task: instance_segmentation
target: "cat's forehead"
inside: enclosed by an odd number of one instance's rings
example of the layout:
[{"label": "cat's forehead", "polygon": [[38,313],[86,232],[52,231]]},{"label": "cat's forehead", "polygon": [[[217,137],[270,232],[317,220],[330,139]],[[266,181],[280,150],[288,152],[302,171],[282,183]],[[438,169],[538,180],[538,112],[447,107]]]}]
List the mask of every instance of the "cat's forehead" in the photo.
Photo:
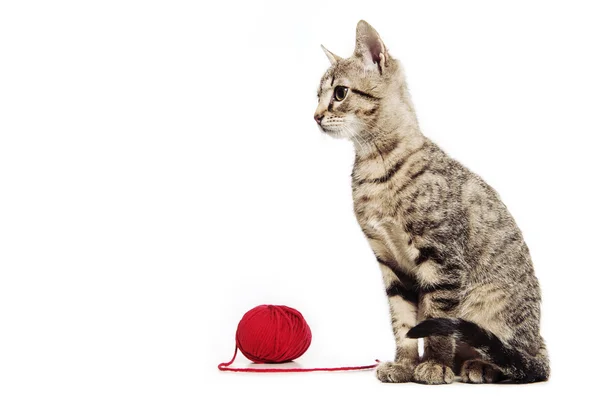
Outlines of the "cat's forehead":
[{"label": "cat's forehead", "polygon": [[336,81],[342,81],[354,80],[358,75],[358,69],[355,61],[351,59],[344,59],[337,62],[331,66],[324,74],[321,79],[319,87],[319,94],[325,89],[334,86]]},{"label": "cat's forehead", "polygon": [[324,73],[324,74],[321,79],[320,85],[321,87],[326,86],[328,86],[328,82],[335,78],[336,72],[339,77],[340,73],[340,68],[339,68],[337,63],[333,65]]},{"label": "cat's forehead", "polygon": [[334,64],[326,71],[321,80],[321,86],[327,82],[337,77],[337,78],[346,77],[348,74],[349,66],[345,59]]}]

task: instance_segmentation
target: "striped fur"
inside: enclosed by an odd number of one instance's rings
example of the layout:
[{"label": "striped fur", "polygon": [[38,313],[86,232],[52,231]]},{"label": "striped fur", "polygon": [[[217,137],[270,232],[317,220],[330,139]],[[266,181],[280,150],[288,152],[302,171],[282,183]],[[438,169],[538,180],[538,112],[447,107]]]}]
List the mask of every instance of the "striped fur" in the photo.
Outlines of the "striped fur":
[{"label": "striped fur", "polygon": [[[390,56],[378,33],[366,22],[360,21],[357,27],[355,54],[345,59],[325,50],[332,65],[322,77],[318,92],[319,103],[315,116],[323,131],[331,136],[348,138],[354,143],[356,152],[352,183],[355,215],[374,253],[382,272],[389,303],[397,349],[394,361],[383,363],[377,369],[377,377],[384,382],[414,381],[428,384],[451,383],[458,372],[465,382],[493,382],[507,378],[517,382],[543,381],[550,375],[545,343],[539,333],[541,295],[528,249],[516,224],[496,192],[479,177],[451,158],[421,133],[408,90],[401,64]],[[443,333],[416,327],[418,320],[450,320]],[[408,330],[425,339],[424,355],[419,358],[416,340],[406,337]],[[336,99],[334,92],[337,86],[348,87],[346,98]]]}]

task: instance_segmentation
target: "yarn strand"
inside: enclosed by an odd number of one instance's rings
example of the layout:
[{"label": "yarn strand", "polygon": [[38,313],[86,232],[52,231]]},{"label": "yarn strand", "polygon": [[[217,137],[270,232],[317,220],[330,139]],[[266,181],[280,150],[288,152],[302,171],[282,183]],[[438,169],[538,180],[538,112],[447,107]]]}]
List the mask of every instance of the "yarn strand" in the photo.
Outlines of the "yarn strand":
[{"label": "yarn strand", "polygon": [[258,368],[241,368],[229,367],[235,360],[237,355],[238,349],[237,345],[236,345],[233,357],[229,362],[220,363],[217,368],[222,371],[242,372],[261,373],[274,373],[297,372],[312,372],[325,371],[329,372],[342,371],[350,371],[367,370],[375,368],[380,362],[377,358],[375,364],[360,366],[349,366],[325,368],[324,367],[314,368],[270,368],[266,369]]}]

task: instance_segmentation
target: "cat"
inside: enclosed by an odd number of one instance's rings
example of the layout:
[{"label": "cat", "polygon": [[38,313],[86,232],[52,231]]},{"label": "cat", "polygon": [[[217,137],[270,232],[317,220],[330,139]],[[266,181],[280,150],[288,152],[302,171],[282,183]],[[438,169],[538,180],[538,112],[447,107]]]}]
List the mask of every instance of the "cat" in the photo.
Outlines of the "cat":
[{"label": "cat", "polygon": [[[391,57],[379,34],[366,21],[359,21],[356,30],[355,54],[345,60],[322,47],[331,64],[321,79],[318,91],[318,105],[314,118],[322,131],[331,136],[350,139],[355,146],[355,161],[351,177],[355,216],[374,253],[382,273],[388,299],[396,346],[395,361],[378,364],[376,375],[381,382],[415,382],[427,384],[453,383],[456,373],[464,383],[490,383],[507,380],[517,384],[548,380],[550,371],[547,349],[539,331],[541,294],[528,249],[521,232],[496,192],[478,176],[449,156],[421,133],[400,62]],[[424,338],[424,351],[421,359],[416,338]]]}]

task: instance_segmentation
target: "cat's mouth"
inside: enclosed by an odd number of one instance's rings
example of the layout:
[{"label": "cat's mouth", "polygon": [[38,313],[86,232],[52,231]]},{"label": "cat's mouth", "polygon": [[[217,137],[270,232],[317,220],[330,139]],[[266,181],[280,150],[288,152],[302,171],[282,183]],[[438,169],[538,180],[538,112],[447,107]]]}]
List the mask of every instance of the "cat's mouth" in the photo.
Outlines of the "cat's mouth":
[{"label": "cat's mouth", "polygon": [[326,126],[322,126],[320,127],[322,132],[332,137],[340,137],[342,134],[342,129],[336,128],[331,128]]},{"label": "cat's mouth", "polygon": [[338,123],[335,123],[331,124],[323,124],[319,125],[321,131],[329,135],[334,136],[340,136],[344,132],[344,128]]},{"label": "cat's mouth", "polygon": [[352,133],[352,121],[347,118],[339,117],[330,117],[325,118],[319,125],[319,126],[323,132],[332,137],[339,138],[347,138],[351,137]]}]

